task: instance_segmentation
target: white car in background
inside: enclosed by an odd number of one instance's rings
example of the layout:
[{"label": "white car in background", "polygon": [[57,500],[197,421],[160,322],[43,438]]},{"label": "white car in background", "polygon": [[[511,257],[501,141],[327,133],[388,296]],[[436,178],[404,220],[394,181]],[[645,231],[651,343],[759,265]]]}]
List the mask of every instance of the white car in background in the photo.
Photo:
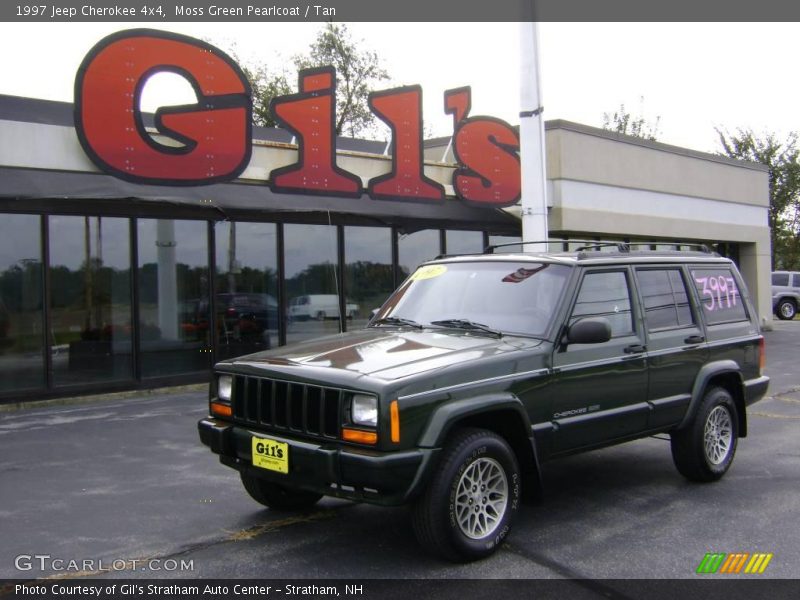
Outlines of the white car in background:
[{"label": "white car in background", "polygon": [[772,294],[773,310],[776,316],[782,320],[792,320],[796,316],[798,307],[800,306],[800,272],[776,271],[772,273]]},{"label": "white car in background", "polygon": [[[306,320],[311,319],[322,320],[330,318],[340,319],[338,296],[334,294],[314,294],[300,296],[293,298],[290,303],[288,316],[290,320]],[[346,318],[350,319],[354,318],[359,309],[357,304],[346,302],[345,311]]]}]

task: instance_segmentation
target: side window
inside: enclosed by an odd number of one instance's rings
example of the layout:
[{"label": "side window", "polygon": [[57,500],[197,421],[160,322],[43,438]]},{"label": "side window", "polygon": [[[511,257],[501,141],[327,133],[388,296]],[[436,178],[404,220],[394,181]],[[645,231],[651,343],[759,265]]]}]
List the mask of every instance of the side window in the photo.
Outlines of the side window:
[{"label": "side window", "polygon": [[687,289],[679,269],[645,269],[637,270],[637,277],[644,306],[645,320],[649,330],[654,330],[685,327],[695,324],[690,306]]},{"label": "side window", "polygon": [[[788,286],[790,274],[788,273],[772,273],[772,285],[777,286]],[[800,283],[797,277],[795,277],[795,284]]]},{"label": "side window", "polygon": [[700,268],[692,270],[692,275],[707,322],[711,325],[721,323],[747,320],[747,315],[737,283],[731,271],[726,268]]},{"label": "side window", "polygon": [[570,325],[580,318],[591,317],[603,317],[609,320],[612,330],[612,337],[630,335],[634,332],[629,288],[625,272],[619,271],[612,272],[590,272],[584,276],[570,320]]},{"label": "side window", "polygon": [[795,273],[792,275],[793,281],[792,287],[800,287],[800,273]]}]

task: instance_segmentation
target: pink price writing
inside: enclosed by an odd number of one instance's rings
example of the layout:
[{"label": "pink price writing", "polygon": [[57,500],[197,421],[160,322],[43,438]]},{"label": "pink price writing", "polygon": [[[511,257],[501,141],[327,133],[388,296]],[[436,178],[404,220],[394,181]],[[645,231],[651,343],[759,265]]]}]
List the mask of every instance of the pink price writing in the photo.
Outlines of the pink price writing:
[{"label": "pink price writing", "polygon": [[703,287],[701,293],[704,299],[709,299],[703,305],[707,311],[723,310],[736,307],[737,303],[738,290],[732,277],[720,276],[711,276],[709,277],[695,277],[695,281]]}]

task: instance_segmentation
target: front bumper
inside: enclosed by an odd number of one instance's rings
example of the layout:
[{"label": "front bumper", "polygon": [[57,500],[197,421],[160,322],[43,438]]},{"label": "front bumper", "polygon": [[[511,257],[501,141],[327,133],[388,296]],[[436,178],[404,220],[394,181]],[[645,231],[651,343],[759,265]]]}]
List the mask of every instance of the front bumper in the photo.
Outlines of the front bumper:
[{"label": "front bumper", "polygon": [[[198,421],[198,429],[201,441],[219,456],[222,463],[237,470],[286,486],[331,496],[383,505],[401,505],[413,498],[421,487],[424,475],[437,453],[438,449],[419,449],[389,453],[340,445],[334,442],[302,441],[271,432],[262,432],[209,417]],[[251,441],[253,436],[267,437],[290,445],[289,474],[283,474],[252,466]]]}]

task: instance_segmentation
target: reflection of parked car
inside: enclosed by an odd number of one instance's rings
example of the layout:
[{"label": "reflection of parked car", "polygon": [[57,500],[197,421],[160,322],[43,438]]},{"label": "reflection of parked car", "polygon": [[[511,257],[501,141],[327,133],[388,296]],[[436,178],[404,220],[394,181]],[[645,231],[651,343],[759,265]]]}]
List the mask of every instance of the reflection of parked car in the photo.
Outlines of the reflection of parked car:
[{"label": "reflection of parked car", "polygon": [[[278,302],[271,295],[263,293],[222,293],[217,295],[216,312],[216,324],[221,343],[225,344],[235,341],[256,342],[260,348],[270,348],[269,330],[277,330],[279,317]],[[184,335],[194,335],[208,330],[208,322],[209,308],[207,299],[195,300],[182,301],[179,308],[179,317]]]},{"label": "reflection of parked car", "polygon": [[784,320],[793,320],[796,314],[798,306],[800,306],[800,272],[794,272],[778,271],[772,273],[772,291],[773,311],[778,318]]},{"label": "reflection of parked car", "polygon": [[[333,294],[301,295],[292,299],[289,309],[289,318],[296,320],[314,319],[323,320],[327,318],[339,318],[339,305],[337,295]],[[353,319],[360,307],[356,304],[347,302],[345,308],[347,319]]]},{"label": "reflection of parked car", "polygon": [[260,334],[266,330],[277,330],[279,313],[277,300],[269,294],[261,293],[223,293],[217,295],[217,312],[219,324],[223,332],[230,333],[238,330],[243,335],[256,333]]}]

